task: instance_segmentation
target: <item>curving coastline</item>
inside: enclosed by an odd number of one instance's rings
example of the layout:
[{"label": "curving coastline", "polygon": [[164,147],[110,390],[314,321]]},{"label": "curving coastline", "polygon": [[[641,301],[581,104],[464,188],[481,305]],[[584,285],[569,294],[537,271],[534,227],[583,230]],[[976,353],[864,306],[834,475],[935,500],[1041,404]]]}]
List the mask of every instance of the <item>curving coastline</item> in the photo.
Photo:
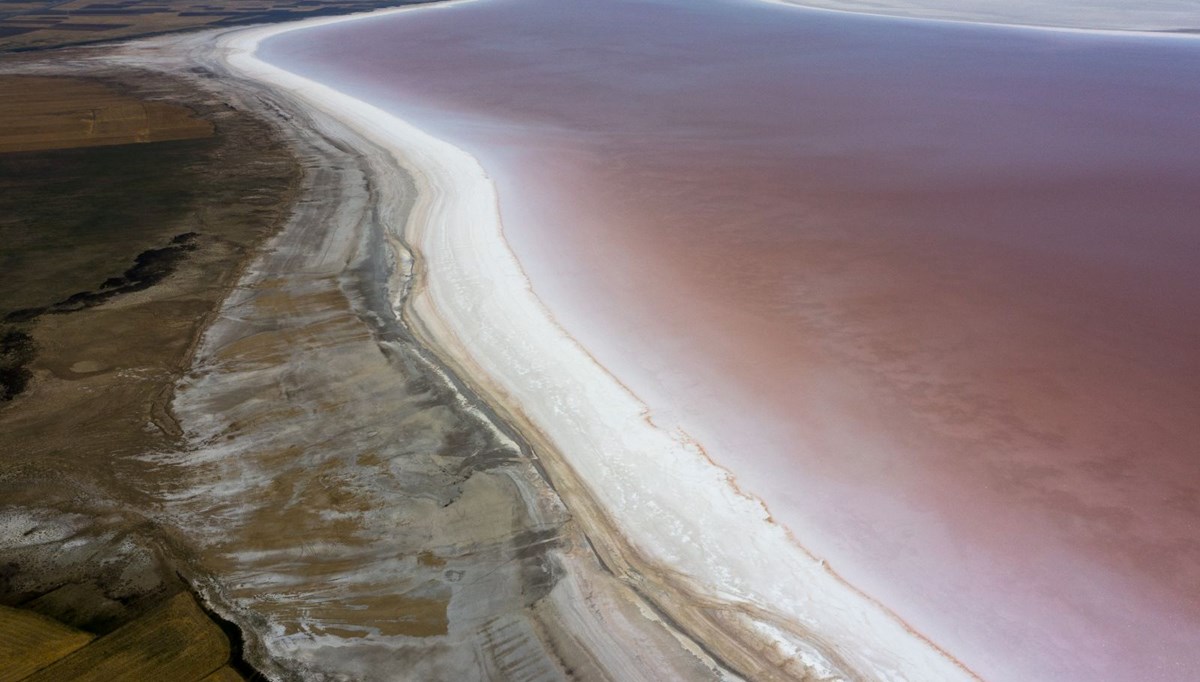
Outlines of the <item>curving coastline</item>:
[{"label": "curving coastline", "polygon": [[[7,597],[77,611],[143,608],[130,594],[186,585],[246,641],[245,674],[273,679],[966,679],[1171,680],[1200,665],[1200,560],[1199,452],[1200,292],[1190,283],[1200,245],[1200,166],[1186,142],[1200,137],[1197,36],[826,11],[778,0],[489,1],[243,32],[177,35],[11,62],[4,70],[78,76],[196,105],[220,142],[214,155],[183,153],[187,173],[120,163],[160,182],[107,182],[121,197],[154,199],[163,183],[205,198],[180,222],[157,220],[160,238],[122,277],[70,287],[5,342],[34,373],[33,399],[3,408],[12,454],[7,481],[7,585]],[[11,199],[19,215],[81,198],[25,199]],[[93,212],[122,221],[80,183]],[[44,256],[68,265],[82,243]]]},{"label": "curving coastline", "polygon": [[[269,216],[272,229],[219,283],[182,270],[157,292],[186,281],[218,291],[187,333],[187,354],[157,388],[150,420],[163,434],[115,469],[130,520],[173,559],[170,571],[246,634],[247,660],[272,679],[1094,679],[1174,679],[1195,661],[1200,610],[1186,600],[1196,584],[1195,411],[1194,310],[1190,273],[1199,168],[1178,141],[1195,137],[1194,35],[948,21],[802,9],[789,2],[618,0],[600,7],[531,0],[462,1],[412,10],[421,16],[363,17],[177,36],[63,54],[66,67],[94,78],[109,70],[196,93],[206,106],[274,131],[223,160],[269,178],[271,155],[292,159],[287,204]],[[854,375],[804,375],[819,360],[859,363],[884,379],[856,386]],[[963,248],[972,233],[1032,247],[1030,261],[1003,260],[1006,244]],[[724,48],[709,50],[712,22],[732,19]],[[265,198],[229,174],[258,218]],[[719,367],[763,372],[705,385]],[[778,330],[799,344],[790,355],[769,345]],[[206,210],[191,217],[203,230],[225,222]],[[813,153],[814,132],[844,159]],[[66,524],[46,517],[8,530]],[[103,364],[58,363],[75,375]],[[769,249],[757,260],[737,239]],[[845,442],[821,440],[846,425]]]},{"label": "curving coastline", "polygon": [[413,180],[388,153],[319,111],[299,105],[288,92],[244,79],[224,66],[217,33],[133,42],[93,59],[179,75],[201,91],[220,93],[227,107],[254,112],[277,127],[304,165],[299,200],[286,224],[253,259],[198,343],[190,370],[176,387],[171,411],[183,433],[184,447],[147,452],[137,463],[163,480],[144,491],[154,503],[154,520],[184,560],[178,569],[215,612],[244,631],[247,661],[272,679],[659,679],[738,679],[726,666],[607,570],[530,455],[528,445],[418,342],[393,313],[392,300],[402,300],[412,271],[407,249],[384,227],[404,224],[413,203]]},{"label": "curving coastline", "polygon": [[[413,283],[392,282],[393,300],[411,329],[530,441],[542,465],[606,563],[679,626],[740,671],[759,677],[791,676],[830,680],[836,677],[970,679],[973,675],[876,603],[847,585],[771,521],[763,505],[740,492],[731,476],[708,461],[701,447],[685,435],[657,427],[650,409],[570,338],[536,297],[504,239],[493,186],[484,169],[468,154],[362,101],[254,58],[259,40],[312,25],[363,19],[354,17],[236,32],[219,41],[233,71],[285,93],[332,117],[391,154],[413,177],[417,194],[411,213],[392,235],[392,247],[404,255],[403,244],[413,245]],[[443,6],[397,11],[442,11]],[[662,485],[680,479],[685,486]]]}]

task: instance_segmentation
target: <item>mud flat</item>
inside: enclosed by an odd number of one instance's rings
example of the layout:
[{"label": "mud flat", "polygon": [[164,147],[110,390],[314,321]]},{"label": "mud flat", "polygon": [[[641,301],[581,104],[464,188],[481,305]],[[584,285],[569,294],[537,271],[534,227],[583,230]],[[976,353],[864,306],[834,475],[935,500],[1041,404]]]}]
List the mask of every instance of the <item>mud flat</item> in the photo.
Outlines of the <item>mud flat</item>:
[{"label": "mud flat", "polygon": [[156,500],[146,493],[162,483],[136,459],[146,452],[179,448],[181,435],[169,409],[172,386],[188,365],[196,339],[253,254],[290,208],[299,167],[269,126],[174,77],[96,61],[97,53],[63,52],[50,59],[7,55],[0,62],[0,89],[19,94],[0,108],[0,248],[5,280],[0,297],[0,604],[38,613],[94,635],[106,635],[137,618],[186,585],[179,575],[188,549],[156,517]]},{"label": "mud flat", "polygon": [[[108,145],[104,148],[33,151],[4,157],[12,233],[44,240],[9,244],[9,276],[22,283],[4,298],[4,368],[27,377],[0,414],[0,599],[97,635],[119,631],[186,583],[243,630],[247,657],[273,679],[718,679],[734,677],[606,570],[521,441],[513,437],[415,342],[391,310],[411,265],[385,227],[402,223],[412,200],[412,182],[395,164],[336,123],[293,107],[289,99],[232,77],[214,58],[210,36],[6,61],[8,85],[38,86],[50,116],[22,145],[46,147]],[[217,129],[216,138],[131,146],[156,121],[186,121],[189,113],[200,113],[199,133]],[[104,141],[87,122],[96,108],[124,113]],[[175,96],[192,106],[164,119],[158,99]],[[128,96],[132,83],[155,103]],[[285,227],[260,256],[262,240]]]},{"label": "mud flat", "polygon": [[[556,623],[595,657],[612,645],[582,634],[612,628],[566,595],[591,562],[600,561],[647,611],[662,614],[689,651],[706,651],[736,673],[759,679],[905,678],[910,679],[970,679],[974,675],[871,599],[854,590],[771,521],[760,503],[742,494],[727,473],[714,465],[688,435],[659,428],[647,407],[562,330],[532,292],[502,233],[493,184],[475,159],[382,110],[253,57],[257,43],[292,26],[245,31],[220,38],[219,51],[233,72],[261,83],[297,123],[336,133],[369,164],[363,172],[372,179],[370,205],[381,222],[376,244],[389,244],[395,270],[377,264],[374,272],[389,274],[388,306],[372,310],[384,322],[398,309],[397,330],[407,328],[428,352],[422,357],[460,389],[474,411],[516,426],[516,433],[499,429],[527,458],[513,461],[548,476],[590,549],[574,563],[559,561],[563,574],[533,608],[555,603]],[[283,383],[269,372],[293,372],[304,361],[272,362],[254,367],[269,394]],[[223,344],[224,319],[210,331],[207,346]],[[177,406],[185,423],[190,392],[186,387]],[[641,668],[651,677],[672,676],[657,664]],[[274,416],[275,432],[288,432],[285,414]],[[223,425],[205,437],[210,443],[224,436]],[[321,411],[315,406],[293,417],[307,419]],[[365,374],[345,390],[363,390]],[[604,672],[627,674],[606,662]],[[625,649],[634,641],[622,638],[616,649]],[[446,609],[453,623],[456,601]],[[208,407],[196,413],[229,412]],[[292,393],[285,409],[296,410]],[[379,257],[369,249],[358,258]],[[417,11],[453,11],[444,7]]]},{"label": "mud flat", "polygon": [[[412,291],[425,291],[426,261],[405,246],[418,220],[454,186],[430,183],[437,159],[400,163],[393,151],[275,83],[251,82],[223,61],[246,38],[208,34],[131,43],[110,59],[125,66],[194,74],[194,84],[273,120],[302,158],[305,174],[296,211],[246,272],[201,339],[188,375],[176,386],[172,409],[187,445],[143,454],[138,461],[156,474],[145,494],[155,502],[155,518],[187,552],[186,573],[211,606],[245,632],[247,659],[274,679],[737,679],[734,668],[768,679],[796,673],[783,655],[741,650],[734,661],[697,640],[662,606],[661,578],[644,579],[610,549],[622,542],[555,491],[540,452],[509,426],[446,361],[451,356],[429,351],[407,313]],[[715,618],[730,610],[718,602],[706,601]]]}]

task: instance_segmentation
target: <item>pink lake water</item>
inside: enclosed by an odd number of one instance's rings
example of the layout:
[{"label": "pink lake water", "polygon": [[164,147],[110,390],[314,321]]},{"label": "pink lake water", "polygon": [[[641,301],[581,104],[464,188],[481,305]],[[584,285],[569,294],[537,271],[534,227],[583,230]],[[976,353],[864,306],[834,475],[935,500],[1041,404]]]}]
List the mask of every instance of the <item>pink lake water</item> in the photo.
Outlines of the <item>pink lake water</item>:
[{"label": "pink lake water", "polygon": [[539,295],[567,330],[654,408],[658,420],[685,428],[817,556],[980,675],[995,680],[1181,680],[1200,671],[1200,39],[1055,32],[860,16],[738,0],[485,0],[291,32],[265,41],[260,57],[393,112],[476,156],[497,183],[506,234]]}]

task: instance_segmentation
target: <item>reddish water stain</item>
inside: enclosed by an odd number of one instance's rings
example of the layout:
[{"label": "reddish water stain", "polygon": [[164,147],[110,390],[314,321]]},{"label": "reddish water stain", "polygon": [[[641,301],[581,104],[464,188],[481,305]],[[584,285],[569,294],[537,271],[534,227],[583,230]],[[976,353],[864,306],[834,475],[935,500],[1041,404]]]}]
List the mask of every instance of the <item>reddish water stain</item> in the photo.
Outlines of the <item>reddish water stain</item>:
[{"label": "reddish water stain", "polygon": [[856,584],[990,680],[1178,680],[1200,663],[1200,250],[1200,40],[1060,33],[831,14],[752,2],[495,0],[298,31],[267,41],[262,56],[399,114],[479,157],[498,184],[506,232],[539,294],[563,324],[661,414],[694,434],[808,546]]}]

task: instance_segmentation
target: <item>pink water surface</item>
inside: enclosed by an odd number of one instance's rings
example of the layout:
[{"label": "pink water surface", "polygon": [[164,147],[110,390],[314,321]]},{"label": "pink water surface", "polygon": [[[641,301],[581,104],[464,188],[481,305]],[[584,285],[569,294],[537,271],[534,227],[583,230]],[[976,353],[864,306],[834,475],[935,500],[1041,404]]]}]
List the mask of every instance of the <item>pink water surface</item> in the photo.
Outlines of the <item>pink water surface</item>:
[{"label": "pink water surface", "polygon": [[1200,678],[1200,39],[1062,33],[834,14],[756,2],[713,0],[486,0],[283,34],[264,43],[259,56],[394,112],[476,155],[497,182],[506,232],[538,293],[565,327],[653,407],[661,422],[680,424],[819,557],[985,678],[999,680],[1175,680]]}]

